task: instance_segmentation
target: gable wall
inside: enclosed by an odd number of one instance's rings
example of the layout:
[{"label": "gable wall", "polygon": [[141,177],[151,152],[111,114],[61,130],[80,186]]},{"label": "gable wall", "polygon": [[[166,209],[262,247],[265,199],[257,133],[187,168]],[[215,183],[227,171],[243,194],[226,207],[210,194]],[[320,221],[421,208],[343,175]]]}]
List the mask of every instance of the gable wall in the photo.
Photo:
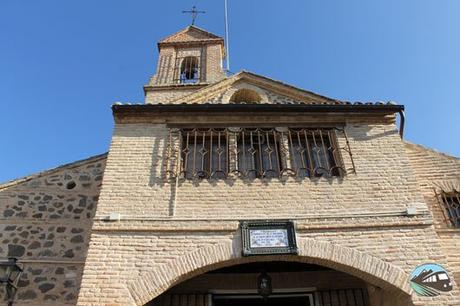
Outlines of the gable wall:
[{"label": "gable wall", "polygon": [[277,104],[301,104],[306,102],[298,99],[294,99],[286,96],[284,95],[278,94],[268,91],[266,91],[266,93],[270,102],[270,103]]},{"label": "gable wall", "polygon": [[[264,88],[264,86],[256,85],[249,81],[244,79],[240,80],[237,80],[221,88],[213,88],[211,85],[200,90],[191,96],[183,96],[170,102],[175,103],[230,103],[232,95],[240,89],[248,89],[257,93],[261,99],[259,103],[278,104],[321,104],[326,103],[324,98],[314,97],[313,95],[310,97],[296,97],[295,91],[291,89],[293,97],[278,92],[272,89]],[[246,102],[252,102],[251,100]]]},{"label": "gable wall", "polygon": [[[88,247],[90,231],[97,204],[105,163],[105,155],[79,164],[69,166],[35,178],[7,186],[0,186],[0,258],[16,257],[24,268],[24,272],[19,283],[19,288],[14,305],[75,305],[78,294]],[[69,182],[75,182],[76,186],[72,190],[66,187]],[[0,302],[4,297],[3,288],[0,292]]]}]

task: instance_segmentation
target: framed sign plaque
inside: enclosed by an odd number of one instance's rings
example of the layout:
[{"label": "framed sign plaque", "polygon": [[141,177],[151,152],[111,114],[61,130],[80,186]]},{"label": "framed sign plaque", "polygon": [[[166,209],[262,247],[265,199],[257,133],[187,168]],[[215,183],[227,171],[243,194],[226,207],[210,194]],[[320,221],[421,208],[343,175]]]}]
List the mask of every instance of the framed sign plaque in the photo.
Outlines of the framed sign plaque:
[{"label": "framed sign plaque", "polygon": [[297,248],[295,234],[295,230],[293,222],[288,220],[267,220],[265,221],[244,221],[240,222],[240,226],[241,230],[243,247],[243,256],[258,255],[289,254],[297,254]]}]

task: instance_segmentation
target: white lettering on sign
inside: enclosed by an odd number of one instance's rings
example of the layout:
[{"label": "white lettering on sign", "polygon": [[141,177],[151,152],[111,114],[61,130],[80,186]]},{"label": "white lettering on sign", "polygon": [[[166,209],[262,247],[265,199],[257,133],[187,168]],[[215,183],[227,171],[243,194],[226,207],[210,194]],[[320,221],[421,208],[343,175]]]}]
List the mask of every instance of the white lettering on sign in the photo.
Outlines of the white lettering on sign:
[{"label": "white lettering on sign", "polygon": [[250,247],[253,248],[276,247],[287,247],[289,246],[287,229],[268,229],[254,230],[250,229]]}]

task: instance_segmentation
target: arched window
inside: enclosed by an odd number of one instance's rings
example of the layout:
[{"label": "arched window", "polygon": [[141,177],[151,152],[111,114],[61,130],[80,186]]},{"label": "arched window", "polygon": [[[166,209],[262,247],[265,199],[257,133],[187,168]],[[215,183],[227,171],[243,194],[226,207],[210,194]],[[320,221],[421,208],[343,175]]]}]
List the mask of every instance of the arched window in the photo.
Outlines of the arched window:
[{"label": "arched window", "polygon": [[243,88],[238,90],[231,96],[230,101],[230,102],[237,103],[243,103],[241,102],[250,103],[257,103],[261,101],[261,98],[258,93],[252,90]]},{"label": "arched window", "polygon": [[192,56],[188,56],[188,57],[183,58],[180,68],[180,73],[179,77],[180,83],[194,83],[198,82],[200,77],[199,74],[199,62],[197,57]]}]

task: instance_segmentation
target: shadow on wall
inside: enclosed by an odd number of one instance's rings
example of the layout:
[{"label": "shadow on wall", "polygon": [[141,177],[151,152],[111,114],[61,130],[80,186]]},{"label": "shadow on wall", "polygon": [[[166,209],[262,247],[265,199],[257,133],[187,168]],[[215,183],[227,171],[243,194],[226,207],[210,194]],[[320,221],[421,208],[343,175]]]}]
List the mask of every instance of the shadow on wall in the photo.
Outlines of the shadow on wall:
[{"label": "shadow on wall", "polygon": [[374,134],[372,134],[372,131],[374,127],[368,125],[364,126],[361,125],[356,127],[363,131],[359,135],[359,136],[355,135],[349,136],[351,138],[356,141],[367,141],[392,135],[399,135],[399,131],[395,128],[390,130],[385,130],[385,131]]}]

